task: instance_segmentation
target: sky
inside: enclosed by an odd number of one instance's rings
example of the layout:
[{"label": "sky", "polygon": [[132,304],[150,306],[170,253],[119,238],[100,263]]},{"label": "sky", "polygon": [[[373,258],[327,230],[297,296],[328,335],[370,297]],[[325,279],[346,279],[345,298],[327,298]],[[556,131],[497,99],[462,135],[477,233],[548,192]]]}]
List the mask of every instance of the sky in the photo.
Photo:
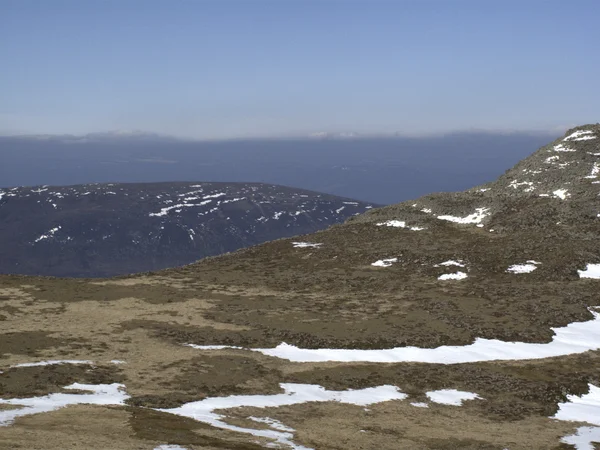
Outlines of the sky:
[{"label": "sky", "polygon": [[117,0],[0,0],[0,134],[78,134],[111,130],[140,130],[198,139],[294,136],[323,131],[334,132],[425,134],[462,130],[551,130],[600,121],[600,60],[597,56],[600,39],[600,3],[596,0],[547,1],[389,0]]}]

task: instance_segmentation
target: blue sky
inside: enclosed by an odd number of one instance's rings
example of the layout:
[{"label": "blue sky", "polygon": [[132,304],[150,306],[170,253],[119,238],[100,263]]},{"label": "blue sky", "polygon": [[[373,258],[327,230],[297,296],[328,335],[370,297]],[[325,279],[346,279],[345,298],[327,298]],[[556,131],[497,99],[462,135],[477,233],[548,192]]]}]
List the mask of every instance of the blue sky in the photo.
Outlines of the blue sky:
[{"label": "blue sky", "polygon": [[600,59],[598,55],[600,8],[599,1],[335,0],[163,0],[46,0],[0,0],[0,133],[81,133],[120,129],[136,129],[196,138],[215,138],[299,135],[320,131],[418,134],[470,129],[513,130],[547,130],[600,121]]}]

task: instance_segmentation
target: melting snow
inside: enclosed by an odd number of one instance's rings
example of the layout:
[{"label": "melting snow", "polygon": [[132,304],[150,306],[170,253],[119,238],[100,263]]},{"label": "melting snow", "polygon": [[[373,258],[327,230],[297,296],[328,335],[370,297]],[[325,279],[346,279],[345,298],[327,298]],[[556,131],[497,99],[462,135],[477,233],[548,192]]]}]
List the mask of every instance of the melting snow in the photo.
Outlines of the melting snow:
[{"label": "melting snow", "polygon": [[398,227],[399,228],[408,228],[411,230],[416,231],[420,231],[424,229],[423,227],[418,227],[416,226],[412,227],[408,227],[408,226],[405,221],[393,220],[388,220],[388,221],[375,224],[378,226]]},{"label": "melting snow", "polygon": [[73,364],[86,364],[90,365],[94,362],[87,360],[49,360],[47,361],[43,361],[31,363],[21,363],[10,367],[35,367],[52,365]]},{"label": "melting snow", "polygon": [[464,400],[469,400],[480,399],[481,397],[474,393],[464,391],[460,391],[453,389],[444,389],[435,391],[427,392],[426,395],[432,402],[442,404],[448,405],[461,406]]},{"label": "melting snow", "polygon": [[371,264],[372,266],[381,267],[389,267],[394,263],[398,261],[398,258],[388,258],[390,259],[385,259],[379,260]]},{"label": "melting snow", "polygon": [[66,389],[88,391],[92,393],[80,394],[73,394],[57,393],[39,397],[7,399],[0,399],[0,404],[20,406],[22,408],[6,410],[0,410],[0,426],[5,426],[10,424],[17,418],[23,416],[52,411],[71,405],[81,404],[104,405],[123,405],[125,401],[129,396],[123,391],[124,385],[115,383],[111,384],[102,384],[94,385],[74,383],[63,388]]},{"label": "melting snow", "polygon": [[[435,348],[401,347],[394,348],[365,350],[359,349],[304,349],[283,343],[274,348],[266,349],[249,349],[266,355],[297,362],[335,361],[340,362],[376,362],[383,363],[416,362],[443,364],[455,364],[499,360],[515,360],[538,359],[582,353],[586,351],[600,349],[600,314],[590,309],[594,319],[584,322],[574,322],[564,327],[551,328],[554,333],[552,341],[548,343],[507,342],[494,339],[476,338],[473,344],[462,346],[443,346]],[[209,350],[215,347],[187,344],[193,348]],[[224,346],[217,346],[221,349],[230,347]]]},{"label": "melting snow", "polygon": [[555,146],[554,147],[554,151],[559,152],[573,152],[577,151],[575,149],[571,149],[567,147],[566,148],[563,144],[559,144]]},{"label": "melting snow", "polygon": [[465,267],[462,260],[454,261],[456,260],[450,260],[434,265],[434,267],[445,266],[452,266]]},{"label": "melting snow", "polygon": [[570,196],[566,189],[561,189],[553,191],[554,196],[563,200]]},{"label": "melting snow", "polygon": [[174,209],[177,210],[184,207],[188,207],[201,206],[205,205],[211,202],[213,200],[206,200],[196,204],[179,204],[171,206],[164,208],[162,208],[160,212],[156,213],[149,213],[150,218],[151,217],[158,217],[165,216],[167,215],[169,211]]},{"label": "melting snow", "polygon": [[154,450],[187,450],[187,449],[178,445],[161,445],[159,446],[154,448]]},{"label": "melting snow", "polygon": [[171,409],[158,409],[160,411],[191,418],[218,428],[249,434],[274,440],[276,444],[287,445],[294,449],[301,450],[308,450],[307,448],[292,442],[294,436],[292,430],[276,421],[268,419],[257,419],[270,425],[272,429],[257,429],[245,428],[229,424],[224,421],[226,417],[213,411],[241,407],[268,408],[312,402],[336,402],[363,406],[393,400],[403,400],[408,396],[400,391],[394,386],[386,385],[358,390],[330,391],[318,385],[280,383],[284,393],[272,395],[239,395],[224,397],[207,398],[203,400],[184,404],[180,407]]},{"label": "melting snow", "polygon": [[467,274],[463,272],[460,271],[455,273],[449,274],[444,274],[439,276],[437,280],[459,280],[467,278]]},{"label": "melting snow", "polygon": [[427,408],[430,406],[426,403],[420,402],[414,402],[409,404],[411,404],[411,406],[423,408]]},{"label": "melting snow", "polygon": [[581,138],[584,136],[588,135],[593,134],[593,131],[587,130],[581,130],[575,132],[568,136],[564,138],[565,142],[567,140],[578,140],[593,139],[596,137],[589,137]]},{"label": "melting snow", "polygon": [[225,204],[240,201],[246,199],[246,197],[242,197],[238,198],[236,196],[236,198],[225,200],[224,200],[220,203]]},{"label": "melting snow", "polygon": [[[567,402],[558,404],[558,411],[553,418],[559,420],[565,421],[584,422],[600,426],[600,388],[589,383],[589,392],[581,396],[573,395],[567,395]],[[593,442],[600,442],[600,427],[579,427],[575,434],[567,436],[561,439],[561,442],[572,445],[578,450],[594,450]]]},{"label": "melting snow", "polygon": [[389,221],[378,223],[375,225],[379,226],[398,227],[404,228],[407,226],[405,221],[391,220],[387,220]]},{"label": "melting snow", "polygon": [[318,248],[322,246],[324,244],[320,243],[319,243],[299,242],[292,242],[294,248]]},{"label": "melting snow", "polygon": [[518,182],[517,180],[513,180],[509,185],[509,187],[511,187],[515,189],[517,189],[521,186],[528,186],[527,188],[522,191],[527,192],[531,192],[535,190],[534,183],[529,181]]},{"label": "melting snow", "polygon": [[294,432],[295,430],[274,419],[266,417],[260,417],[262,418],[250,416],[249,419],[259,423],[265,423],[269,425],[273,428],[280,431]]},{"label": "melting snow", "polygon": [[511,265],[511,266],[507,268],[507,272],[518,274],[526,273],[530,273],[537,269],[536,265],[540,264],[542,264],[533,260],[529,260],[524,264],[519,264]]},{"label": "melting snow", "polygon": [[585,278],[600,279],[600,264],[587,264],[585,270],[578,270],[578,275],[579,273],[580,278]]},{"label": "melting snow", "polygon": [[592,179],[597,178],[597,177],[600,173],[600,165],[596,162],[595,162],[592,167],[592,169],[590,175],[589,175],[584,178]]},{"label": "melting snow", "polygon": [[567,421],[586,422],[600,426],[600,388],[589,383],[589,392],[581,396],[573,395],[567,395],[567,402],[558,404],[558,411],[553,418],[560,420]]},{"label": "melting snow", "polygon": [[224,196],[227,194],[222,192],[220,193],[218,193],[204,196],[205,201],[207,199],[219,198],[218,197]]},{"label": "melting snow", "polygon": [[465,217],[458,217],[447,215],[437,216],[438,219],[445,220],[457,223],[466,224],[473,224],[480,223],[488,214],[489,208],[477,208],[475,213],[469,215]]},{"label": "melting snow", "polygon": [[562,442],[575,446],[576,450],[593,450],[596,448],[593,443],[596,442],[600,442],[600,427],[579,427],[576,431],[576,433],[562,438],[561,441]]},{"label": "melting snow", "polygon": [[36,243],[41,241],[42,240],[47,239],[54,236],[55,233],[61,229],[61,226],[59,226],[49,230],[47,234],[44,234],[37,238],[34,242]]}]

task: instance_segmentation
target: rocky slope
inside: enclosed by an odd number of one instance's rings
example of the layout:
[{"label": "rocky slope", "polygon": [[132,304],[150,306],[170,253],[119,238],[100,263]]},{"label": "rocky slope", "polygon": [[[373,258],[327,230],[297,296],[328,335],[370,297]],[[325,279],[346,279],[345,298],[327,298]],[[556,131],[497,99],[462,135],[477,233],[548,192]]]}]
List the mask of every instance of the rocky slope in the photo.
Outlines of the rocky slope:
[{"label": "rocky slope", "polygon": [[150,184],[100,184],[59,187],[49,186],[0,189],[0,246],[2,253],[0,273],[10,273],[64,276],[107,276],[153,270],[187,264],[204,257],[232,251],[263,242],[319,230],[365,211],[374,205],[329,195],[275,185],[235,183],[154,183]]},{"label": "rocky slope", "polygon": [[[600,157],[600,126],[590,125],[571,130],[562,138],[541,149],[494,182],[459,193],[437,194],[368,212],[322,231],[267,243],[174,269],[104,280],[54,279],[17,276],[0,276],[0,312],[2,316],[0,402],[0,448],[90,448],[142,449],[255,449],[275,447],[290,449],[592,449],[600,439],[600,254],[600,188],[593,168]],[[35,414],[17,406],[19,401],[50,412]],[[72,405],[58,409],[61,399]],[[71,396],[37,397],[58,393]]]}]

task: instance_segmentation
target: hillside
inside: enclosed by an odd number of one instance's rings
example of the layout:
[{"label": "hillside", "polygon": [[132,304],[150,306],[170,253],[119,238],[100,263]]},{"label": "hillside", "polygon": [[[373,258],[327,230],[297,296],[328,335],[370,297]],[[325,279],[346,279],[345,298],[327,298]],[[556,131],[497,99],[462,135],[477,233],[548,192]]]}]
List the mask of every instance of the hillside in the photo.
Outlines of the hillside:
[{"label": "hillside", "polygon": [[2,333],[0,341],[0,448],[94,448],[135,449],[256,449],[277,447],[287,449],[594,449],[600,441],[600,205],[600,125],[586,125],[572,130],[524,160],[495,181],[463,192],[433,194],[408,202],[372,210],[316,233],[270,242],[176,268],[104,280],[56,279],[19,276],[0,276]]},{"label": "hillside", "polygon": [[142,183],[136,184],[95,184],[91,185],[24,187],[0,190],[0,246],[2,253],[0,273],[88,277],[121,275],[188,264],[202,258],[232,251],[267,241],[316,231],[366,211],[372,204],[294,188],[256,183]]}]

